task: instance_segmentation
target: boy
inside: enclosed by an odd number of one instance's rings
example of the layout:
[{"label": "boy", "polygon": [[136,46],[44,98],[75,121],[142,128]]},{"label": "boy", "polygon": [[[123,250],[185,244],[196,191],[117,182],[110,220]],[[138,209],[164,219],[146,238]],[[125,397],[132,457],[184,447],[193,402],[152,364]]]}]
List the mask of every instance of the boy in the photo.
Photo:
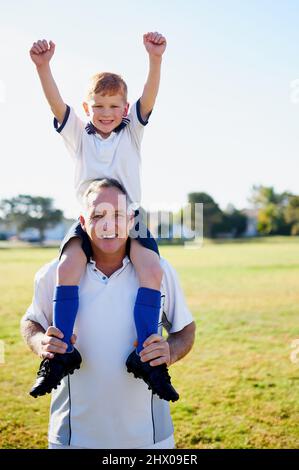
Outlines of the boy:
[{"label": "boy", "polygon": [[[161,62],[166,46],[166,41],[162,34],[149,32],[143,36],[144,45],[149,55],[149,74],[141,97],[132,107],[128,115],[127,88],[126,84],[120,76],[110,73],[96,74],[92,79],[86,100],[83,104],[84,110],[90,121],[86,126],[63,100],[52,75],[49,63],[55,51],[55,43],[44,40],[35,42],[30,51],[31,60],[35,63],[44,93],[54,115],[54,126],[62,136],[66,146],[75,164],[75,190],[80,201],[91,180],[108,177],[118,180],[126,189],[130,202],[140,204],[141,197],[140,184],[140,147],[144,128],[152,111],[159,88]],[[70,230],[61,245],[60,260],[57,272],[57,283],[53,307],[53,324],[63,333],[67,348],[65,354],[56,354],[41,363],[37,380],[30,393],[34,397],[47,393],[58,386],[62,377],[80,367],[81,357],[78,351],[72,346],[71,337],[79,303],[78,290],[81,276],[92,256],[91,246],[88,237],[78,222]],[[145,340],[152,334],[157,333],[161,298],[160,289],[163,273],[160,266],[158,246],[148,231],[145,238],[130,239],[129,255],[137,274],[140,286],[134,309],[134,317],[137,333],[137,349],[131,353],[126,362],[128,372],[132,372],[136,378],[142,378],[153,391],[162,399],[176,401],[179,397],[171,383],[167,368],[165,364],[154,367],[142,362],[139,356]],[[112,232],[106,236],[113,239],[118,234]],[[95,216],[105,218],[105,210]]]}]

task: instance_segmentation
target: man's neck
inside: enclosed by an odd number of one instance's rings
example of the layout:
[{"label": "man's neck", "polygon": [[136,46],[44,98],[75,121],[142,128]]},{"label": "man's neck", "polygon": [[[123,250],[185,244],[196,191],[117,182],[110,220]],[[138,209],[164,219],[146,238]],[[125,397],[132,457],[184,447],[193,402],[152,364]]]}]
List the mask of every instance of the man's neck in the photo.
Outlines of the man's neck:
[{"label": "man's neck", "polygon": [[121,268],[123,264],[123,260],[126,255],[125,249],[123,249],[119,252],[111,254],[111,253],[108,254],[96,249],[93,249],[93,259],[96,263],[96,267],[108,277],[109,277],[116,271]]}]

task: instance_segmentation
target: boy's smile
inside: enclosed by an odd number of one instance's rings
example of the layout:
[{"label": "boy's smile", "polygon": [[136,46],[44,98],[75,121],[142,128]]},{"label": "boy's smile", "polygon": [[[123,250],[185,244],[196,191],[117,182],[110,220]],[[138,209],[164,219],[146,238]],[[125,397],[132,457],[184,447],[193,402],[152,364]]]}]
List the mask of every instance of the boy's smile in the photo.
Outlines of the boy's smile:
[{"label": "boy's smile", "polygon": [[104,95],[97,93],[92,96],[88,103],[84,102],[83,106],[86,113],[90,118],[97,131],[103,138],[107,138],[115,128],[121,124],[122,118],[126,116],[128,111],[128,106],[122,94],[111,95]]}]

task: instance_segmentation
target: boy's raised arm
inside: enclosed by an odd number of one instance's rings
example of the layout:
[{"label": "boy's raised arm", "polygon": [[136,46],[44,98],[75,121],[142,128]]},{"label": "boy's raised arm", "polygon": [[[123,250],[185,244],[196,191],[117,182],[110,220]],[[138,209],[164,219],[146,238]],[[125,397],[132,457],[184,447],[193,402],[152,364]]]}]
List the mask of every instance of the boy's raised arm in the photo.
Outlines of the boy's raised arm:
[{"label": "boy's raised arm", "polygon": [[152,110],[158,93],[160,80],[160,72],[161,68],[162,56],[166,48],[166,41],[165,37],[160,34],[156,32],[151,32],[143,35],[143,40],[144,46],[149,55],[149,71],[147,80],[140,101],[140,109],[142,118],[146,120],[149,114]]},{"label": "boy's raised arm", "polygon": [[49,63],[55,51],[55,45],[51,40],[49,43],[45,40],[39,40],[33,44],[30,50],[30,56],[36,67],[42,86],[46,98],[54,115],[60,124],[62,123],[66,110],[66,105],[63,100],[53,77]]}]

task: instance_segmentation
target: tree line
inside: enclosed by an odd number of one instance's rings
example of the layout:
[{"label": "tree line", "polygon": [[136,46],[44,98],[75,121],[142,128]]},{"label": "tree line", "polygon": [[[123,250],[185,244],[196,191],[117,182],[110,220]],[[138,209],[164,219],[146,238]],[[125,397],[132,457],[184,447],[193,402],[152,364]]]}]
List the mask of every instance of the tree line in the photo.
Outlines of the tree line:
[{"label": "tree line", "polygon": [[[299,196],[287,191],[280,193],[276,192],[274,188],[255,184],[252,188],[249,200],[251,207],[256,213],[256,227],[257,233],[264,236],[273,235],[299,235]],[[242,236],[246,230],[248,217],[245,211],[238,210],[231,205],[227,210],[223,211],[209,194],[201,192],[188,193],[188,201],[194,208],[196,203],[203,203],[203,236],[210,238],[215,238],[225,234],[235,237]]]},{"label": "tree line", "polygon": [[45,238],[45,231],[61,222],[63,218],[63,212],[59,209],[54,208],[53,199],[38,196],[24,195],[22,194],[10,199],[2,199],[0,202],[0,220],[8,229],[11,227],[16,229],[18,235],[24,230],[28,228],[36,228],[39,232],[40,241],[43,242]]},{"label": "tree line", "polygon": [[[257,212],[256,228],[259,235],[299,235],[299,196],[287,191],[280,193],[276,192],[273,187],[259,185],[252,188],[249,200],[251,207]],[[36,228],[39,232],[41,242],[45,237],[45,231],[63,221],[63,211],[54,207],[53,199],[49,198],[21,194],[10,199],[1,199],[0,204],[0,220],[7,228],[14,227],[18,234],[27,228]],[[203,236],[209,238],[216,238],[224,235],[237,238],[245,233],[247,226],[247,217],[246,212],[237,209],[231,205],[223,211],[210,195],[204,192],[193,192],[188,194],[188,202],[191,206],[191,229],[194,229],[195,203],[203,203]],[[173,220],[179,222],[182,218],[183,209],[178,214],[174,214]]]},{"label": "tree line", "polygon": [[258,224],[257,226],[259,233],[266,235],[299,235],[299,196],[287,191],[280,193],[276,192],[273,187],[254,186],[252,191],[251,202],[258,210]]}]

